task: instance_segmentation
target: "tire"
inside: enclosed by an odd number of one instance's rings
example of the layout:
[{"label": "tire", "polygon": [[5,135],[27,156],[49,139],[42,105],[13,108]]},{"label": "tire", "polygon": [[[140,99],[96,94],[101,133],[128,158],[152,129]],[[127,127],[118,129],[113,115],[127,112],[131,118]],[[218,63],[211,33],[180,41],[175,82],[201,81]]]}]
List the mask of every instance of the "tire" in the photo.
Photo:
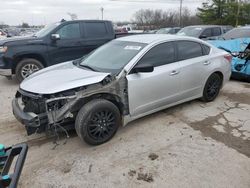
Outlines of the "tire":
[{"label": "tire", "polygon": [[29,58],[25,59],[24,59],[19,62],[16,67],[15,71],[17,80],[20,82],[22,82],[22,81],[33,73],[42,69],[43,68],[44,68],[43,64],[39,61],[35,59]]},{"label": "tire", "polygon": [[220,76],[216,73],[213,73],[208,79],[206,83],[203,91],[203,95],[202,100],[205,102],[210,102],[214,100],[215,100],[215,99],[218,95],[220,91],[222,85],[222,81],[223,81]]},{"label": "tire", "polygon": [[108,141],[114,136],[118,129],[121,124],[121,117],[119,109],[111,102],[103,99],[96,99],[89,102],[82,107],[78,113],[76,119],[75,124],[75,128],[78,135],[81,139],[83,141],[91,145],[99,145],[104,143]]}]

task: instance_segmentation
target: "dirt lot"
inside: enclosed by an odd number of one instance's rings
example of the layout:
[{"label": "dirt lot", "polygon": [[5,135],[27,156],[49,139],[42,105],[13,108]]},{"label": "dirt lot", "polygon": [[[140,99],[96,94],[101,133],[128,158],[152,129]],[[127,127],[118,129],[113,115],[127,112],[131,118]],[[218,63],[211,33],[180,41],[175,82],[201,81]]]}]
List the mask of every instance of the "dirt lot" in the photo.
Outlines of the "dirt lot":
[{"label": "dirt lot", "polygon": [[9,145],[27,141],[29,145],[29,151],[23,172],[20,181],[20,188],[41,187],[47,188],[66,187],[72,188],[81,187],[189,187],[195,188],[206,187],[225,187],[250,188],[250,84],[232,81],[225,86],[222,92],[215,102],[209,103],[194,101],[171,108],[138,120],[119,130],[115,137],[109,143],[96,147],[92,147],[80,142],[75,133],[71,133],[71,137],[65,145],[63,138],[56,148],[51,139],[47,139],[44,135],[35,135],[27,137],[23,126],[16,121],[11,112],[11,101],[19,85],[13,81],[9,81],[4,78],[0,77],[0,142]]}]

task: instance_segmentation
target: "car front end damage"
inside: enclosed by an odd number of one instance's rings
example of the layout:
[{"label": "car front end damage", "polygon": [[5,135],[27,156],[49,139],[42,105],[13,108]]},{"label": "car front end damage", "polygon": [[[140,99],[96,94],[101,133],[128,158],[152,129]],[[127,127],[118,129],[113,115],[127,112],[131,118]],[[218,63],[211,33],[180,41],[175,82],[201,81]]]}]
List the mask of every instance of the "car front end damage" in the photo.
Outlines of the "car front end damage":
[{"label": "car front end damage", "polygon": [[18,90],[16,94],[15,99],[13,99],[12,104],[13,113],[17,120],[24,124],[27,131],[27,134],[30,135],[36,132],[40,133],[46,130],[45,129],[45,128],[48,123],[48,117],[46,112],[45,101],[46,99],[43,98],[42,95],[37,95],[27,92],[23,91],[24,90]]},{"label": "car front end damage", "polygon": [[100,82],[86,86],[81,87],[64,91],[54,94],[37,94],[25,91],[20,88],[17,92],[15,97],[12,102],[13,113],[17,120],[23,124],[24,124],[28,135],[35,133],[40,133],[48,131],[55,131],[59,127],[64,130],[66,130],[62,127],[75,128],[72,125],[80,108],[89,101],[95,98],[105,98],[113,102],[118,105],[120,110],[123,115],[127,115],[129,112],[128,108],[127,81],[124,75],[118,79],[114,77],[108,76]]}]

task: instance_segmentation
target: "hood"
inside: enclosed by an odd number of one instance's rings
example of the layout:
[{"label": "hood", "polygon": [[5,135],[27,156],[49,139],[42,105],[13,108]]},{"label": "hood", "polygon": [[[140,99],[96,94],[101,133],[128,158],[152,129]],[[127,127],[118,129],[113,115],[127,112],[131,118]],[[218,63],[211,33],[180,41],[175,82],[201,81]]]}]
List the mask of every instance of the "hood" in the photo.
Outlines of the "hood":
[{"label": "hood", "polygon": [[7,44],[5,43],[16,42],[26,42],[39,40],[40,41],[41,39],[31,36],[24,36],[26,37],[22,36],[17,36],[19,37],[13,37],[2,39],[0,41],[0,46],[3,45]]},{"label": "hood", "polygon": [[101,82],[105,77],[109,75],[109,73],[94,72],[94,71],[89,70],[77,67],[78,66],[73,65],[72,61],[70,62],[63,63],[46,68],[33,74],[22,82],[20,85],[20,89],[30,92],[40,94],[52,94],[64,91],[71,89],[96,83]]}]

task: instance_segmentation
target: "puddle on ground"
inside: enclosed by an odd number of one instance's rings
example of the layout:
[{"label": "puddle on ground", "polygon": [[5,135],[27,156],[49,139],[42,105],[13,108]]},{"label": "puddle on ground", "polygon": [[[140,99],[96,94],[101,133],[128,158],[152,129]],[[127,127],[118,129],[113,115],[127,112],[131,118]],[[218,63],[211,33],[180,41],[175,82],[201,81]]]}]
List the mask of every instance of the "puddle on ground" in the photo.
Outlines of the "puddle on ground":
[{"label": "puddle on ground", "polygon": [[243,134],[240,135],[242,136],[235,136],[235,134],[233,134],[236,128],[239,133],[243,133],[243,131],[237,129],[237,128],[230,126],[229,122],[228,121],[223,125],[225,132],[221,132],[217,130],[213,127],[215,124],[219,124],[218,120],[224,116],[222,112],[221,114],[217,115],[218,116],[209,117],[203,120],[194,122],[188,123],[194,130],[199,130],[205,137],[209,137],[215,140],[223,143],[227,146],[234,149],[250,158],[250,142],[249,138],[247,139],[243,139]]},{"label": "puddle on ground", "polygon": [[[205,137],[209,137],[224,144],[229,147],[234,149],[241,153],[250,158],[250,137],[245,135],[250,134],[249,130],[243,130],[244,123],[247,121],[246,118],[250,118],[250,117],[246,117],[239,119],[235,122],[231,121],[231,113],[236,110],[245,110],[240,107],[241,103],[250,104],[250,98],[248,95],[240,94],[241,97],[239,97],[239,94],[229,93],[224,93],[223,95],[227,96],[230,100],[235,101],[233,106],[227,106],[227,108],[216,116],[210,116],[204,119],[199,121],[191,122],[186,118],[181,118],[182,121],[186,123],[194,129],[200,131]],[[223,127],[223,131],[218,131],[218,126]]]},{"label": "puddle on ground", "polygon": [[250,88],[250,84],[244,84],[242,85],[246,88]]},{"label": "puddle on ground", "polygon": [[222,95],[233,101],[240,102],[238,103],[249,104],[250,106],[250,93],[235,93],[223,92]]}]

